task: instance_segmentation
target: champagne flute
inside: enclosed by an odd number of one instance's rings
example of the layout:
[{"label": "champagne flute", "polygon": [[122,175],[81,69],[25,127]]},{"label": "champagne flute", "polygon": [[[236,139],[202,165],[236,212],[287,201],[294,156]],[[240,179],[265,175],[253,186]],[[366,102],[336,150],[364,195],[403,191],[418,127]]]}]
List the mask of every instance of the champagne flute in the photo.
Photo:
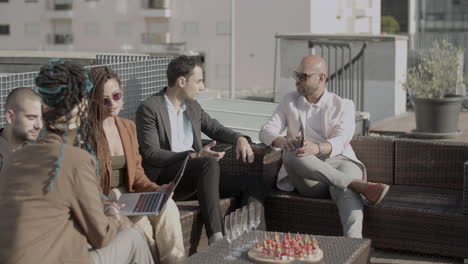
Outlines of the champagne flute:
[{"label": "champagne flute", "polygon": [[255,229],[258,229],[258,227],[261,221],[261,217],[263,209],[263,207],[260,203],[256,202],[255,203]]},{"label": "champagne flute", "polygon": [[259,234],[258,228],[260,224],[262,215],[263,207],[261,203],[255,202],[254,203],[254,229],[256,230],[255,233],[255,243],[258,242],[258,236],[257,238],[258,232]]},{"label": "champagne flute", "polygon": [[232,214],[225,216],[224,220],[225,236],[226,239],[229,245],[228,246],[228,250],[224,258],[226,260],[233,260],[236,258],[232,255],[232,251],[233,231],[233,226],[232,224],[233,222],[231,218],[232,218]]},{"label": "champagne flute", "polygon": [[246,235],[249,229],[248,216],[248,208],[249,207],[246,206],[242,207],[241,211],[242,235],[243,233],[241,241],[243,242],[242,245],[242,249],[247,249],[245,248],[249,247],[248,243],[247,239],[248,241],[247,235]]},{"label": "champagne flute", "polygon": [[254,229],[255,227],[255,219],[256,215],[255,210],[255,205],[253,202],[248,204],[248,214],[249,232],[251,233],[250,238],[250,245],[255,245],[257,239],[256,238]]},{"label": "champagne flute", "polygon": [[234,211],[232,220],[233,219],[235,224],[233,224],[234,228],[234,239],[236,242],[236,244],[234,248],[233,255],[238,256],[240,256],[241,244],[240,239],[239,239],[242,233],[242,212],[240,209],[236,209],[235,213]]}]

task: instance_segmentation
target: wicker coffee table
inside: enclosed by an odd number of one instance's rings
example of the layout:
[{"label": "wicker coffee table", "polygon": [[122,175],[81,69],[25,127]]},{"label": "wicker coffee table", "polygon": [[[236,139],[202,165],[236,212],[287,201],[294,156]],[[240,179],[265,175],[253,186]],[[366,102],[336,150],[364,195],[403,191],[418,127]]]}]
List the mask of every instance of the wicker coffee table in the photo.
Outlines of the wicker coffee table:
[{"label": "wicker coffee table", "polygon": [[[320,248],[324,251],[324,259],[318,263],[337,264],[367,264],[369,261],[369,256],[371,248],[371,239],[356,239],[343,237],[321,236],[313,236],[318,240]],[[187,263],[197,264],[206,263],[204,264],[215,263],[253,263],[247,257],[246,251],[242,253],[242,255],[234,261],[230,260],[224,260],[224,257],[227,253],[229,244],[225,239],[216,243],[208,248],[197,253],[188,258]],[[270,235],[275,234],[271,232],[266,232]],[[301,263],[299,260],[292,263]]]}]

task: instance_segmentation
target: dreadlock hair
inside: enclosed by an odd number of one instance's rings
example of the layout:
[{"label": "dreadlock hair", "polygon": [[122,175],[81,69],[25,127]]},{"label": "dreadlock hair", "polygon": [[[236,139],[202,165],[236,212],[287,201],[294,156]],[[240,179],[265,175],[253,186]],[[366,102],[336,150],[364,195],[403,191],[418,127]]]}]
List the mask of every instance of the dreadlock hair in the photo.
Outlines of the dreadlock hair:
[{"label": "dreadlock hair", "polygon": [[38,91],[42,98],[45,105],[52,108],[43,114],[45,126],[48,131],[62,135],[64,142],[61,146],[60,153],[57,162],[54,176],[49,183],[49,191],[52,191],[53,185],[59,174],[64,152],[64,147],[68,139],[68,123],[74,116],[73,111],[78,108],[77,117],[77,135],[72,145],[85,149],[94,157],[94,150],[91,146],[95,145],[92,128],[94,120],[86,117],[87,112],[86,105],[89,98],[89,93],[93,86],[89,78],[89,72],[81,66],[67,61],[63,61],[59,59],[53,59],[41,68],[39,73],[35,80]]},{"label": "dreadlock hair", "polygon": [[[104,66],[100,66],[90,69],[90,76],[94,86],[91,92],[91,99],[89,107],[89,118],[94,120],[92,129],[94,133],[93,147],[96,151],[96,158],[103,164],[111,164],[111,157],[108,142],[103,128],[104,114],[104,109],[103,105],[104,99],[103,95],[104,91],[104,84],[111,79],[116,80],[122,90],[122,84],[117,74],[108,67]],[[101,182],[108,178],[108,172],[106,166],[100,166],[99,171],[99,175]]]}]

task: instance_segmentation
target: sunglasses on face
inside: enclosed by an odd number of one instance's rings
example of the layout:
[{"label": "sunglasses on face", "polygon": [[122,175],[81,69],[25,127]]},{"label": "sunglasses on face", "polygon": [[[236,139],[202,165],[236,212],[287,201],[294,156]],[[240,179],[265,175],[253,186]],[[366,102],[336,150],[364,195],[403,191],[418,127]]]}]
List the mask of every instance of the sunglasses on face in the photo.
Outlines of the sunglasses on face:
[{"label": "sunglasses on face", "polygon": [[109,106],[107,105],[111,105],[112,101],[117,102],[118,102],[122,99],[123,95],[123,93],[122,92],[118,92],[111,95],[113,96],[110,97],[105,97],[103,100],[104,105]]},{"label": "sunglasses on face", "polygon": [[316,74],[321,74],[319,73],[312,73],[310,74],[302,72],[293,71],[293,78],[297,81],[301,81],[299,82],[305,81],[309,78]]}]

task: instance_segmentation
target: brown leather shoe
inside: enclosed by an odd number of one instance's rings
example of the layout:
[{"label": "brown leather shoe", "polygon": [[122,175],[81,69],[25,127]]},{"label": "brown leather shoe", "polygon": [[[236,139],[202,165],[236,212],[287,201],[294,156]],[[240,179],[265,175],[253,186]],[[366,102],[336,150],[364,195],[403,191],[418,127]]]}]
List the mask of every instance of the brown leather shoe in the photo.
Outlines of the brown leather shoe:
[{"label": "brown leather shoe", "polygon": [[383,198],[384,198],[388,191],[390,186],[386,184],[378,183],[373,183],[369,182],[368,181],[366,190],[364,194],[367,200],[371,203],[375,205],[381,202]]}]

